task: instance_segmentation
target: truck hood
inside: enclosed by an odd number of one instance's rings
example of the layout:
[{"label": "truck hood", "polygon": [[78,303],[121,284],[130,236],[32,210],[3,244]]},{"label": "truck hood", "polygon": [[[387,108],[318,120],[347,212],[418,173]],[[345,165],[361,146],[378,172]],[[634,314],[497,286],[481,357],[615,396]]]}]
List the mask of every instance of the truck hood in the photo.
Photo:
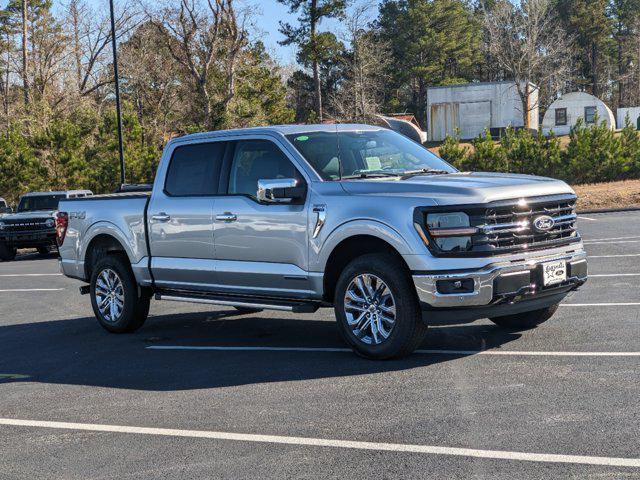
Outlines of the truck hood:
[{"label": "truck hood", "polygon": [[480,204],[498,200],[568,193],[575,193],[565,182],[549,178],[518,174],[488,173],[481,172],[467,173],[460,172],[444,175],[420,175],[404,180],[383,178],[379,179],[347,181],[342,181],[342,186],[349,194],[356,195],[389,196],[415,197],[428,199],[439,205]]},{"label": "truck hood", "polygon": [[35,210],[33,211],[19,212],[5,215],[1,217],[3,221],[6,220],[15,220],[17,221],[22,220],[26,220],[48,218],[54,218],[56,211],[54,210]]}]

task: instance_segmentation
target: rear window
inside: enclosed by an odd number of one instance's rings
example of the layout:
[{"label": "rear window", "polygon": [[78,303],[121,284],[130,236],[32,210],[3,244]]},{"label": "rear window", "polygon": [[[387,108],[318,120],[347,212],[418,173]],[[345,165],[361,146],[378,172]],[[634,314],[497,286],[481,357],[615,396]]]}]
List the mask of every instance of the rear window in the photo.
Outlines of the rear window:
[{"label": "rear window", "polygon": [[59,195],[45,195],[22,197],[20,200],[18,207],[18,212],[45,210],[57,210],[59,201],[65,198],[64,193]]},{"label": "rear window", "polygon": [[226,142],[214,142],[182,146],[175,149],[167,173],[165,185],[165,192],[172,196],[199,196],[214,195],[218,193],[219,176]]}]

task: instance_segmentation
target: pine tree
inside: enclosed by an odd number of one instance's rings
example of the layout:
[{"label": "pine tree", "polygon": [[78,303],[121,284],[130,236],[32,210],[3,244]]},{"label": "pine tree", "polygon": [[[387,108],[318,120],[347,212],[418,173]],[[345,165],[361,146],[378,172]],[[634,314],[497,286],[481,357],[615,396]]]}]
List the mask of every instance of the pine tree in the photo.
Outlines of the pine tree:
[{"label": "pine tree", "polygon": [[298,45],[298,59],[301,63],[310,64],[313,72],[314,88],[315,112],[318,120],[322,122],[323,114],[321,74],[321,64],[331,57],[337,46],[336,36],[330,34],[318,32],[318,27],[323,19],[332,18],[339,18],[344,16],[347,0],[277,0],[282,4],[288,6],[291,13],[299,13],[298,23],[296,27],[284,22],[280,22],[280,30],[286,39],[280,43],[284,45]]},{"label": "pine tree", "polygon": [[410,94],[409,106],[415,109],[418,120],[424,125],[426,121],[427,85],[462,83],[472,79],[477,66],[481,62],[480,49],[481,28],[469,6],[461,0],[385,0],[380,7],[380,15],[378,21],[379,34],[391,46],[392,60],[391,64],[393,84],[397,91],[409,90]]}]

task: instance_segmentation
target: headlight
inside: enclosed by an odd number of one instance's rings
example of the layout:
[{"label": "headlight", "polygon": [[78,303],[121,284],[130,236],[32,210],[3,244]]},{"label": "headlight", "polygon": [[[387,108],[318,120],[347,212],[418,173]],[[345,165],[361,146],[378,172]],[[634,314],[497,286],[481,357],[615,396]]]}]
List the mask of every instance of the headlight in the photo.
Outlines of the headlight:
[{"label": "headlight", "polygon": [[478,228],[470,226],[469,215],[463,212],[445,212],[441,213],[428,213],[426,216],[426,225],[428,232],[439,249],[446,252],[454,252],[467,251],[472,248],[471,236],[478,232]]}]

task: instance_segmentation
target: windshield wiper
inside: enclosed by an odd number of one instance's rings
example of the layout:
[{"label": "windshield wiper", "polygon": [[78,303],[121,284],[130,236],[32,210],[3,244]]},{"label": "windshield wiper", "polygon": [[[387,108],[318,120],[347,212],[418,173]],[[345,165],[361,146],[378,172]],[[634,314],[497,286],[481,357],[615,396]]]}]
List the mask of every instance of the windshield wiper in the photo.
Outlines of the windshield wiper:
[{"label": "windshield wiper", "polygon": [[362,172],[351,175],[342,176],[341,179],[359,179],[387,177],[398,177],[402,174],[398,173],[382,172]]},{"label": "windshield wiper", "polygon": [[401,175],[401,180],[405,180],[419,175],[442,175],[452,173],[445,170],[436,169],[432,169],[422,168],[423,169],[411,170],[403,172],[402,177]]}]

